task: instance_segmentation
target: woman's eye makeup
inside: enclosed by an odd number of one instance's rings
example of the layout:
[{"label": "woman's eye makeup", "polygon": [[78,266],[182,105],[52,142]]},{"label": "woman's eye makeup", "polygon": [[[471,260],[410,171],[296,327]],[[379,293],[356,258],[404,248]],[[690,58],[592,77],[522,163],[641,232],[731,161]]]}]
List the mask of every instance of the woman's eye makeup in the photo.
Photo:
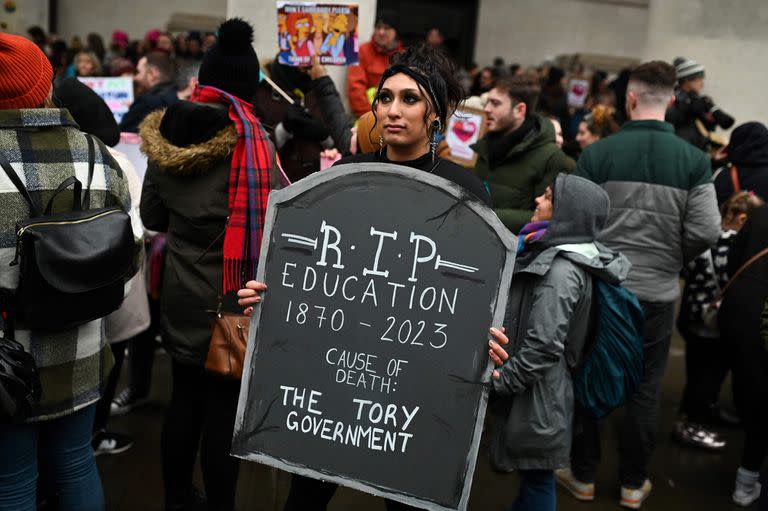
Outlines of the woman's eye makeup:
[{"label": "woman's eye makeup", "polygon": [[400,99],[400,101],[407,105],[412,105],[417,103],[422,100],[421,96],[410,91],[399,92],[394,94],[390,91],[383,91],[379,93],[378,100],[381,103],[392,103],[396,94]]}]

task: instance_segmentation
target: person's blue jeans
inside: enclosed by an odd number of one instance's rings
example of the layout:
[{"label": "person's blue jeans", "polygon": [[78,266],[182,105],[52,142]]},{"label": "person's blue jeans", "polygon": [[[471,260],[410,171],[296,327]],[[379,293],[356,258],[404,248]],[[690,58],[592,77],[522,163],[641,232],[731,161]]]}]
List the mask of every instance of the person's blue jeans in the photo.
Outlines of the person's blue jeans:
[{"label": "person's blue jeans", "polygon": [[554,470],[521,470],[517,472],[521,478],[519,494],[510,511],[556,511],[556,494]]},{"label": "person's blue jeans", "polygon": [[0,424],[0,511],[34,511],[36,507],[36,493],[38,478],[38,456],[47,473],[51,473],[52,483],[58,499],[58,509],[62,511],[103,511],[105,507],[103,491],[91,444],[91,434],[96,406],[94,404],[67,416],[52,420],[18,425]]}]

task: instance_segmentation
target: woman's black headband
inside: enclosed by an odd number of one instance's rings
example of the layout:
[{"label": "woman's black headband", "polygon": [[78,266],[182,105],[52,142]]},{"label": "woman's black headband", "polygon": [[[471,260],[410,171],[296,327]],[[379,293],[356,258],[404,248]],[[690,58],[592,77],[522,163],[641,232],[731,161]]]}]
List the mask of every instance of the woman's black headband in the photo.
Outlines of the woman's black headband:
[{"label": "woman's black headband", "polygon": [[428,77],[421,71],[416,68],[405,66],[401,64],[394,64],[387,69],[383,74],[377,90],[377,95],[381,90],[385,81],[392,76],[399,73],[405,74],[417,82],[428,93],[437,113],[438,117],[442,118],[444,114],[443,103],[439,102],[431,83]]}]

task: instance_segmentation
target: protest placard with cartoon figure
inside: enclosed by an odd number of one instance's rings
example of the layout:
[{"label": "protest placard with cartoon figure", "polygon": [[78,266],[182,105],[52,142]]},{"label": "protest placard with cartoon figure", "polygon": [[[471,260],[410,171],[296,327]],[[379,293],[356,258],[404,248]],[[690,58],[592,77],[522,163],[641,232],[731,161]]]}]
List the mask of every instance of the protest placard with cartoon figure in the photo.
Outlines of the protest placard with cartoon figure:
[{"label": "protest placard with cartoon figure", "polygon": [[313,57],[317,55],[322,65],[346,65],[357,64],[359,46],[357,29],[358,9],[357,4],[323,4],[300,2],[278,2],[278,25],[279,63],[287,65],[301,67],[311,66]]}]

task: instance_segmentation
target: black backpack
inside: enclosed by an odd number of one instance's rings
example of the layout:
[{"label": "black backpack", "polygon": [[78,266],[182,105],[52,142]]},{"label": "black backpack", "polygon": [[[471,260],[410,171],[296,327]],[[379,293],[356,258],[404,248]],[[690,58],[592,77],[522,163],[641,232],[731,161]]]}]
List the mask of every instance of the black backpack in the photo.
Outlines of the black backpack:
[{"label": "black backpack", "polygon": [[[124,285],[135,272],[136,249],[129,216],[119,207],[90,209],[90,190],[94,169],[95,150],[92,138],[87,135],[89,166],[88,186],[81,202],[82,184],[74,175],[63,181],[54,193],[42,215],[22,182],[5,157],[0,152],[0,164],[29,206],[31,217],[16,224],[16,256],[10,265],[20,265],[20,281],[15,293],[13,308],[17,327],[38,330],[65,330],[102,317],[118,309],[124,297]],[[72,185],[74,198],[71,212],[52,213],[54,198]]]}]

